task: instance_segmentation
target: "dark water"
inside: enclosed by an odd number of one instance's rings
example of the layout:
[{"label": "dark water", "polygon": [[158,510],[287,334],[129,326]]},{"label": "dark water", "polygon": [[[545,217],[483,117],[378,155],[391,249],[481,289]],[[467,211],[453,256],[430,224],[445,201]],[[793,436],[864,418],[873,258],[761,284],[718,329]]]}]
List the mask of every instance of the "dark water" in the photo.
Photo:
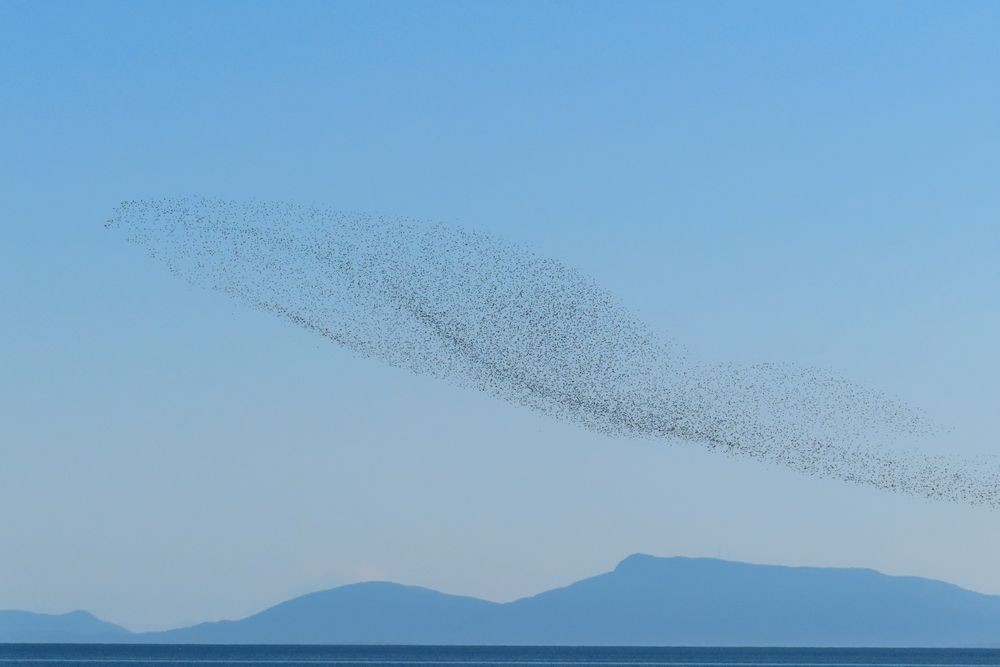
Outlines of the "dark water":
[{"label": "dark water", "polygon": [[49,645],[0,644],[0,665],[112,665],[116,667],[131,665],[300,665],[377,666],[382,667],[414,665],[532,666],[536,665],[583,666],[635,665],[641,667],[788,667],[803,666],[834,667],[970,667],[984,665],[1000,665],[1000,649],[805,649],[783,648],[664,648],[578,647],[459,647],[407,646],[206,646],[184,645]]}]

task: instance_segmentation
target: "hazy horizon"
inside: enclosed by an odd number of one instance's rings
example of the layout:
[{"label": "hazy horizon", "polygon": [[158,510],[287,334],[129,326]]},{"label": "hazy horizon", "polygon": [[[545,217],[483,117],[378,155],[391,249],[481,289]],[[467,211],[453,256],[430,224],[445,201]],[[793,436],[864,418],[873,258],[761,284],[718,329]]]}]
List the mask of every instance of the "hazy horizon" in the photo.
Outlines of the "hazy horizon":
[{"label": "hazy horizon", "polygon": [[995,628],[1000,616],[1000,596],[987,596],[939,580],[888,575],[868,568],[821,568],[758,564],[699,557],[665,557],[636,553],[623,558],[612,570],[596,572],[565,587],[552,587],[512,601],[496,602],[397,582],[366,581],[308,593],[221,623],[205,622],[148,633],[106,623],[83,610],[56,617],[0,610],[9,620],[0,633],[0,642],[40,642],[38,632],[46,632],[46,643],[90,643],[346,645],[478,645],[757,646],[936,646],[967,647],[996,644]]}]

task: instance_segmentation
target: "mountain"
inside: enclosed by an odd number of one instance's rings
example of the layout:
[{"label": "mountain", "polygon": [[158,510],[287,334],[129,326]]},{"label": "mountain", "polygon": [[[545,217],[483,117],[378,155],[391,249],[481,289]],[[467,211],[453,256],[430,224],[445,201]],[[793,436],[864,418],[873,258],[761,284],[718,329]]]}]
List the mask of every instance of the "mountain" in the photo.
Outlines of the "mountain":
[{"label": "mountain", "polygon": [[518,640],[526,643],[663,645],[800,646],[962,646],[1000,645],[1000,597],[982,595],[942,582],[911,577],[895,577],[864,569],[799,568],[748,564],[709,559],[668,558],[634,555],[621,562],[612,572],[509,604],[518,620]]},{"label": "mountain", "polygon": [[474,598],[449,595],[428,589],[383,582],[366,582],[310,594],[282,603],[242,620],[207,623],[171,631],[147,634],[143,639],[156,642],[213,643],[252,643],[457,644],[482,644],[484,636],[500,618],[499,612],[503,605]]},{"label": "mountain", "polygon": [[103,621],[84,611],[76,611],[59,615],[33,613],[24,611],[0,610],[0,642],[46,643],[51,642],[76,642],[80,643],[125,641],[132,637],[131,633],[122,627]]},{"label": "mountain", "polygon": [[[213,622],[165,632],[129,635],[117,641],[180,643],[307,643],[629,645],[804,646],[1000,646],[1000,597],[984,595],[941,582],[921,578],[888,576],[872,570],[784,567],[695,558],[660,558],[637,554],[622,561],[613,571],[530,597],[502,604],[386,582],[361,583],[301,596],[237,621]],[[12,642],[4,618],[0,615],[0,637]]]}]

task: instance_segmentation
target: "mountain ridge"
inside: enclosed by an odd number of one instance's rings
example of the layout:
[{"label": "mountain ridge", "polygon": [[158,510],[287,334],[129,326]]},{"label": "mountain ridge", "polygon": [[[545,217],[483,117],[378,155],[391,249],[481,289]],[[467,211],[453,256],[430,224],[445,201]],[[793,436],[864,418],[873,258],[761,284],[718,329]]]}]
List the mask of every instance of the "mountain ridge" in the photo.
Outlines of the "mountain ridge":
[{"label": "mountain ridge", "polygon": [[[768,646],[975,647],[1000,646],[1000,597],[979,593],[945,582],[920,577],[887,575],[869,568],[830,568],[751,564],[710,558],[668,557],[634,554],[620,561],[613,570],[513,601],[501,603],[385,581],[356,583],[298,596],[241,619],[210,622],[159,632],[134,633],[92,617],[87,632],[66,632],[67,639],[42,640],[164,643],[273,644],[442,644]],[[0,641],[16,641],[16,628],[5,630],[4,612],[0,612]],[[56,636],[61,616],[47,616],[46,636]]]},{"label": "mountain ridge", "polygon": [[82,609],[60,614],[44,614],[19,610],[0,610],[0,643],[53,643],[109,641],[121,641],[134,635],[123,627],[102,620]]}]

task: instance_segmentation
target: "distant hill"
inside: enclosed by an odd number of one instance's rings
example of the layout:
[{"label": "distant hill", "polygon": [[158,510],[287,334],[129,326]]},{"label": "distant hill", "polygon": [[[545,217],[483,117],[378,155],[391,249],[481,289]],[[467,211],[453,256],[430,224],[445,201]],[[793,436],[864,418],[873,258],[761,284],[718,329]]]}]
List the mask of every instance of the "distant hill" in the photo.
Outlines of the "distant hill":
[{"label": "distant hill", "polygon": [[449,595],[428,589],[383,582],[370,582],[344,586],[295,598],[238,621],[222,621],[148,635],[147,639],[153,641],[207,643],[307,643],[482,644],[502,616],[503,605],[474,598]]},{"label": "distant hill", "polygon": [[943,582],[911,577],[895,577],[864,569],[799,568],[748,564],[710,559],[666,558],[634,555],[621,562],[614,571],[508,605],[517,619],[517,639],[526,643],[656,645],[807,646],[1000,646],[1000,597],[979,594]]},{"label": "distant hill", "polygon": [[[180,643],[307,643],[630,645],[801,646],[1000,646],[1000,597],[983,595],[942,582],[918,578],[889,576],[865,569],[800,568],[747,564],[710,559],[668,558],[634,555],[621,562],[613,571],[531,597],[503,604],[384,582],[354,584],[299,597],[238,621],[207,623],[165,632],[129,635],[117,641]],[[0,615],[0,637],[11,640]]]},{"label": "distant hill", "polygon": [[0,642],[43,643],[68,643],[113,642],[126,641],[133,636],[129,631],[119,626],[103,621],[84,611],[76,611],[64,614],[41,614],[23,611],[0,611]]}]

